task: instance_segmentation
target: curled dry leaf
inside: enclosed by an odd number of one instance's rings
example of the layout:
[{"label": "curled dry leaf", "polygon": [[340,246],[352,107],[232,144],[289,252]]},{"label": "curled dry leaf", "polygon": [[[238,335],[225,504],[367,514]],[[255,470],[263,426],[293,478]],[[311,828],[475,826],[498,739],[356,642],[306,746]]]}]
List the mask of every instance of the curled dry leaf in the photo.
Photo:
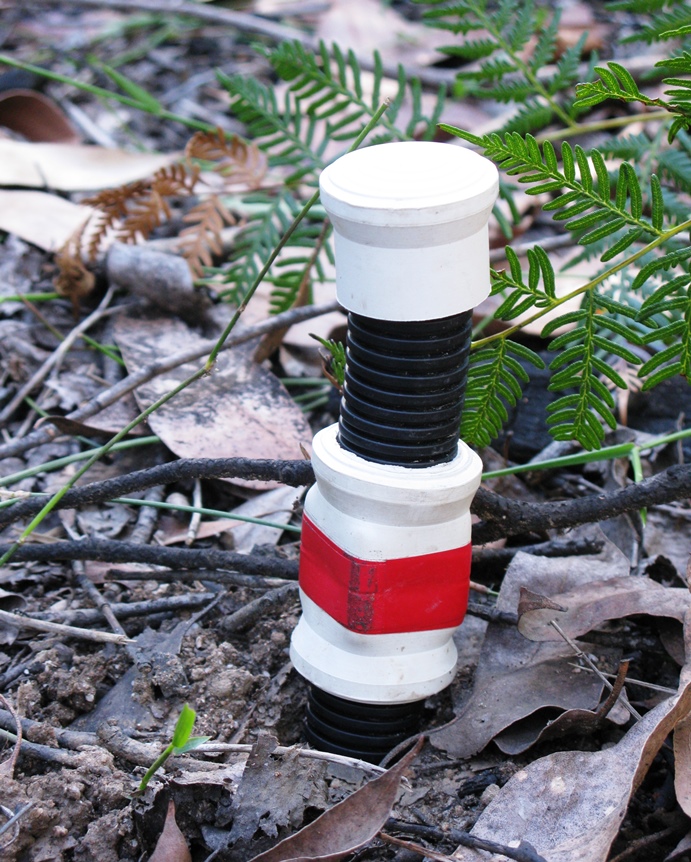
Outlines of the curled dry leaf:
[{"label": "curled dry leaf", "polygon": [[550,623],[555,620],[564,633],[572,638],[582,635],[608,620],[614,620],[640,614],[675,619],[682,623],[686,612],[691,605],[691,595],[687,589],[665,587],[648,578],[637,576],[628,576],[587,583],[549,598],[537,595],[523,588],[518,610],[519,615],[518,628],[522,635],[532,641],[558,641],[561,636]]},{"label": "curled dry leaf", "polygon": [[365,846],[375,837],[390,815],[402,777],[422,747],[423,739],[419,739],[414,748],[384,774],[373,780],[327,811],[314,821],[294,835],[277,844],[274,848],[255,857],[250,862],[335,862]]},{"label": "curled dry leaf", "polygon": [[185,838],[178,826],[175,817],[175,805],[173,799],[169,803],[164,827],[149,862],[192,862],[192,858]]},{"label": "curled dry leaf", "polygon": [[[474,836],[516,846],[519,840],[526,840],[549,862],[604,862],[628,808],[629,802],[667,736],[691,711],[691,683],[681,688],[676,696],[665,701],[649,712],[613,747],[597,752],[560,752],[541,758],[514,775],[484,811],[471,831]],[[474,850],[459,848],[454,855],[464,862],[479,862],[487,856]]]},{"label": "curled dry leaf", "polygon": [[33,142],[78,143],[81,139],[79,134],[66,115],[52,99],[41,93],[25,89],[13,89],[0,93],[0,125],[17,133],[27,140]]}]

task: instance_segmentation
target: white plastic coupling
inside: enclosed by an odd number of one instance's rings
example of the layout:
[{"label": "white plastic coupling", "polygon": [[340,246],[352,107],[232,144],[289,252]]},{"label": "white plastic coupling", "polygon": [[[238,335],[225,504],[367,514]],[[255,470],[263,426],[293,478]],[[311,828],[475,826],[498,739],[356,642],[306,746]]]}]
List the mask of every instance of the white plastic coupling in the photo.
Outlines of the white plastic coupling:
[{"label": "white plastic coupling", "polygon": [[340,447],[335,424],[314,437],[312,460],[318,482],[306,496],[300,575],[303,614],[291,641],[291,657],[298,672],[320,689],[347,699],[374,704],[413,702],[445,688],[453,677],[457,654],[451,637],[465,614],[469,586],[471,521],[469,507],[481,477],[481,459],[462,443],[454,461],[421,469],[373,463]]}]

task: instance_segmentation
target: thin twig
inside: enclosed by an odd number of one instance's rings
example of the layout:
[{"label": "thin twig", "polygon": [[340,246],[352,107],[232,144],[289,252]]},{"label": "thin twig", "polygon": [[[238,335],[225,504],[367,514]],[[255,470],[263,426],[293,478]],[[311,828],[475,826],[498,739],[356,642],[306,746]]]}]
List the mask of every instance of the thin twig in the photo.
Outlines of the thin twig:
[{"label": "thin twig", "polygon": [[6,423],[11,417],[27,396],[41,385],[53,369],[58,367],[66,354],[80,336],[105,316],[120,309],[108,309],[115,288],[111,286],[96,309],[87,317],[71,330],[70,332],[33,375],[20,389],[0,413],[0,424]]},{"label": "thin twig", "polygon": [[[201,512],[198,511],[193,513],[189,523],[185,543],[188,548],[193,544],[197,536],[201,522]],[[198,509],[202,506],[202,489],[200,480],[196,479],[194,483],[193,492],[192,505]]]},{"label": "thin twig", "polygon": [[[192,592],[187,594],[170,596],[159,599],[150,599],[139,602],[115,603],[110,606],[110,611],[116,619],[125,619],[164,613],[176,612],[193,609],[212,601],[217,597],[214,593],[204,592]],[[64,624],[78,624],[84,626],[99,623],[102,617],[102,609],[82,608],[69,611],[65,611],[55,614]],[[33,616],[41,620],[56,621],[51,612],[44,612]]]},{"label": "thin twig", "polygon": [[95,631],[31,618],[0,610],[0,622],[21,629],[26,629],[63,635],[63,636],[105,643],[125,644],[134,642],[126,637],[108,632]]},{"label": "thin twig", "polygon": [[[20,753],[22,756],[28,753],[32,754],[46,762],[66,766],[75,767],[83,762],[83,758],[77,753],[68,752],[58,748],[53,748],[46,745],[30,742],[24,739]],[[17,741],[17,735],[0,728],[0,737],[14,743]]]},{"label": "thin twig", "polygon": [[298,588],[297,583],[290,583],[272,590],[257,598],[223,619],[220,624],[221,630],[227,634],[240,632],[248,629],[269,612],[277,607],[283,606],[286,602],[297,598]]},{"label": "thin twig", "polygon": [[[599,677],[605,687],[611,692],[615,688],[612,684],[592,661],[588,655],[566,634],[556,621],[551,620],[550,624],[570,647],[579,658],[586,663],[591,670]],[[642,717],[629,702],[623,690],[619,696],[622,704],[636,720],[640,720]]]},{"label": "thin twig", "polygon": [[[626,677],[626,683],[635,685],[672,696],[678,694],[677,690],[643,681],[634,678]],[[589,673],[596,673],[589,667],[585,667],[576,663],[568,663],[573,667]],[[600,676],[612,680],[616,680],[618,675],[607,673],[600,671]]]},{"label": "thin twig", "polygon": [[380,830],[378,837],[386,843],[403,848],[407,849],[423,857],[440,862],[454,862],[453,857],[422,846],[416,843],[396,838]]},{"label": "thin twig", "polygon": [[257,575],[249,575],[215,569],[206,569],[184,570],[180,569],[164,570],[155,569],[139,570],[109,569],[104,576],[107,580],[134,581],[151,580],[167,583],[174,583],[194,581],[207,581],[227,585],[246,587],[253,589],[272,589],[295,581],[291,579],[272,577],[261,577]]},{"label": "thin twig", "polygon": [[528,842],[522,840],[517,847],[509,846],[475,836],[470,833],[454,829],[442,830],[433,826],[407,823],[394,819],[389,819],[384,826],[389,830],[394,830],[436,841],[449,840],[458,845],[475,849],[484,850],[499,855],[503,855],[517,862],[547,862]]},{"label": "thin twig", "polygon": [[[126,632],[116,617],[109,603],[85,574],[85,567],[83,561],[73,560],[72,565],[73,577],[76,584],[91,600],[110,626],[113,632],[120,635],[129,640]],[[81,541],[82,537],[76,531],[67,521],[63,521],[63,525],[70,538],[75,541]],[[133,662],[137,661],[136,649],[133,645],[126,643],[126,648]]]},{"label": "thin twig", "polygon": [[0,701],[11,715],[15,725],[17,740],[12,754],[9,761],[0,765],[0,771],[5,772],[10,779],[14,776],[14,771],[21,747],[23,733],[20,719],[11,703],[0,693]]},{"label": "thin twig", "polygon": [[[0,837],[13,826],[38,803],[34,800],[31,800],[14,814],[0,829]],[[1,849],[6,848],[10,844],[4,844]]]}]

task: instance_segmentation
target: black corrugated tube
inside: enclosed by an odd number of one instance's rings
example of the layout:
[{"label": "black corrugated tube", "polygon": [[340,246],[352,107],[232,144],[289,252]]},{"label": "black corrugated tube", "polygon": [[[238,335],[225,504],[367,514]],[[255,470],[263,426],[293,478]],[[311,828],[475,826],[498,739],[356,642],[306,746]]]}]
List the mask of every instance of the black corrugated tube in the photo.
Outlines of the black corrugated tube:
[{"label": "black corrugated tube", "polygon": [[459,428],[465,390],[472,323],[472,310],[445,318],[414,322],[384,321],[351,313],[348,317],[347,353],[344,390],[339,421],[339,441],[342,447],[372,462],[422,468],[453,460],[457,453]]}]

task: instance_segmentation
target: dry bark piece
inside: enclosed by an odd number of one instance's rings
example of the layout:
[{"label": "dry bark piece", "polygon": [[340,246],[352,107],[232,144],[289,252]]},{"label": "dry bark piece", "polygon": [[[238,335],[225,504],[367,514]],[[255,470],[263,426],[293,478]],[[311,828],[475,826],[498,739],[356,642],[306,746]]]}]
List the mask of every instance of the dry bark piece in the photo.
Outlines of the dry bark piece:
[{"label": "dry bark piece", "polygon": [[114,283],[154,306],[193,324],[201,323],[210,305],[209,297],[195,288],[189,266],[181,257],[151,250],[144,246],[136,246],[114,243],[107,253],[106,264],[109,283]]}]

